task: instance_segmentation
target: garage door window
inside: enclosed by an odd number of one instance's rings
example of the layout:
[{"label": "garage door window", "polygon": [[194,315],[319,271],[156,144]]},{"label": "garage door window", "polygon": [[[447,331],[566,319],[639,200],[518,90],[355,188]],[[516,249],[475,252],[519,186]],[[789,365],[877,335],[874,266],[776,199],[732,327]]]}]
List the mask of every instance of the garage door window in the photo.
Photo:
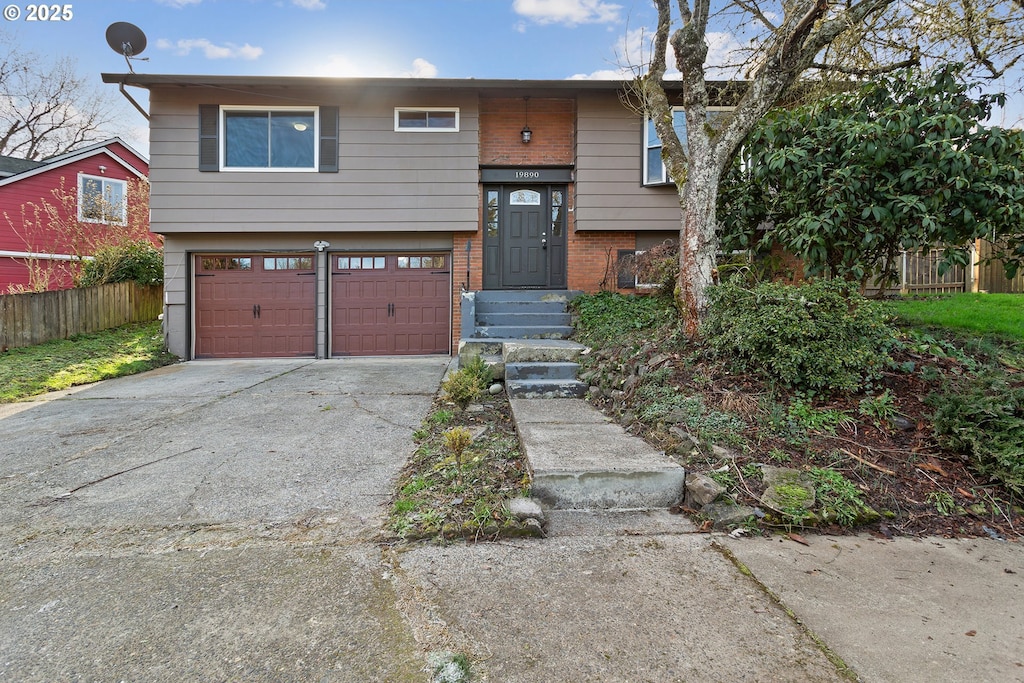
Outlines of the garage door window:
[{"label": "garage door window", "polygon": [[264,266],[264,270],[311,270],[313,267],[313,261],[312,257],[267,257],[263,259]]},{"label": "garage door window", "polygon": [[386,268],[385,257],[381,256],[379,257],[338,257],[338,270],[382,270]]},{"label": "garage door window", "polygon": [[445,268],[445,257],[440,254],[435,256],[399,256],[397,259],[397,267],[400,269],[420,269]]},{"label": "garage door window", "polygon": [[252,260],[248,257],[204,257],[201,261],[201,269],[207,271],[238,270],[252,270]]}]

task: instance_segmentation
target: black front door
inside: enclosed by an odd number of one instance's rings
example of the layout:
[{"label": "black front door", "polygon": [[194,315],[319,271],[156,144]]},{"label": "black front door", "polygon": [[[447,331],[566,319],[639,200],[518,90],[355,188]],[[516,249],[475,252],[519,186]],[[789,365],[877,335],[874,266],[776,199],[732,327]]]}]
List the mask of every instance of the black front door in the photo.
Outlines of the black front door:
[{"label": "black front door", "polygon": [[506,185],[485,190],[484,285],[485,289],[518,288],[565,288],[566,234],[564,212],[565,187]]}]

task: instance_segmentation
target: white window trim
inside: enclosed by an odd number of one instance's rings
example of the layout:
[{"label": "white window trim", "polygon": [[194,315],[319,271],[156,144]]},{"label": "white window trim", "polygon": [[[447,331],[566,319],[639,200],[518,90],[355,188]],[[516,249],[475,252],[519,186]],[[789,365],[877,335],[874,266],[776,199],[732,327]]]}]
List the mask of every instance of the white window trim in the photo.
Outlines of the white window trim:
[{"label": "white window trim", "polygon": [[[319,106],[259,106],[221,105],[218,120],[219,157],[218,162],[220,172],[263,173],[315,173],[319,171],[320,125]],[[313,145],[313,164],[309,167],[294,168],[284,167],[238,167],[225,165],[227,140],[225,123],[226,113],[233,111],[288,112],[286,111],[305,112],[312,111],[314,116]]]},{"label": "white window trim", "polygon": [[[654,187],[673,184],[662,161],[661,165],[661,180],[649,179],[651,176],[649,166],[649,151],[655,147],[648,145],[649,135],[649,128],[653,123],[649,116],[644,118],[642,145],[642,185],[646,187]],[[735,107],[709,106],[705,109],[708,114],[715,112],[733,112]],[[672,109],[673,114],[684,111],[684,107],[675,105]],[[688,142],[683,138],[681,142],[685,148]],[[662,148],[663,144],[657,147]]]},{"label": "white window trim", "polygon": [[[127,224],[128,212],[128,184],[126,180],[121,179],[82,173],[79,172],[76,192],[77,196],[77,215],[78,221],[87,223],[100,224],[109,224],[123,226]],[[101,181],[101,192],[103,192],[103,186],[107,183],[119,183],[122,187],[122,192],[123,202],[121,208],[121,217],[119,221],[108,221],[101,218],[99,219],[90,218],[83,215],[82,211],[83,205],[83,198],[82,185],[84,179],[92,179]]]},{"label": "white window trim", "polygon": [[[460,109],[457,107],[395,107],[394,114],[394,128],[395,132],[427,133],[446,133],[459,132],[461,123],[460,114]],[[455,114],[455,124],[453,128],[408,127],[400,127],[399,122],[399,114],[405,112],[451,112]]]}]

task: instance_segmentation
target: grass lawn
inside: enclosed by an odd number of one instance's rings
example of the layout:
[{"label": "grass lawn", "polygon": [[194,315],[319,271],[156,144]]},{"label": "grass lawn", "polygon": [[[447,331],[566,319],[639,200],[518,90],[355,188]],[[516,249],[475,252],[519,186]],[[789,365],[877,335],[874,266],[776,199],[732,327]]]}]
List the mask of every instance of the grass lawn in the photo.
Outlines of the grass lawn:
[{"label": "grass lawn", "polygon": [[124,326],[95,333],[78,335],[65,340],[56,340],[29,347],[10,349],[0,355],[0,403],[9,403],[47,392],[121,376],[134,374],[175,362],[178,358],[163,351],[163,339],[159,320],[148,323]]},{"label": "grass lawn", "polygon": [[1018,341],[1024,341],[1024,294],[984,294],[965,293],[961,294],[898,299],[893,303],[900,318],[909,324],[942,327],[982,334],[991,334]]}]

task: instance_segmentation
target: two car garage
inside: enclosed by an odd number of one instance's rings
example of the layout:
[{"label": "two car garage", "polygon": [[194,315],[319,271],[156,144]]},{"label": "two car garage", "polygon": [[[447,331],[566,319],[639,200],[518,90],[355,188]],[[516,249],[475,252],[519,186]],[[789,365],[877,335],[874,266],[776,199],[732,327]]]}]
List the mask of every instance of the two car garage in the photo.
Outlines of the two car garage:
[{"label": "two car garage", "polygon": [[195,358],[312,357],[317,354],[318,310],[326,310],[328,350],[330,356],[449,354],[451,333],[451,253],[328,253],[325,260],[312,253],[197,254],[193,257],[194,353]]}]

